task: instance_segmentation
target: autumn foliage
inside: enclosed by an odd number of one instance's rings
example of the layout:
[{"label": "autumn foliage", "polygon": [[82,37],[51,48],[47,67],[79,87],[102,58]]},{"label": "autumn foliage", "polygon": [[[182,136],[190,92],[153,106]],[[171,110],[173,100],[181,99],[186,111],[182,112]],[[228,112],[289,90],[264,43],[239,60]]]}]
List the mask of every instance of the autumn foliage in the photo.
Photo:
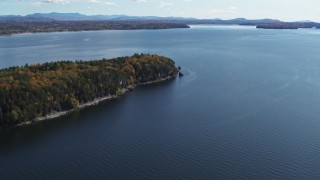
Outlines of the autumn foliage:
[{"label": "autumn foliage", "polygon": [[101,60],[85,61],[62,61],[40,64],[26,65],[22,67],[13,67],[0,70],[0,126],[10,126],[32,120],[38,117],[44,116],[50,113],[68,110],[75,108],[80,104],[94,100],[96,98],[112,95],[116,95],[119,90],[142,83],[170,76],[176,76],[178,71],[173,60],[159,55],[140,54],[136,54],[130,57],[121,57],[109,60],[105,59]]}]

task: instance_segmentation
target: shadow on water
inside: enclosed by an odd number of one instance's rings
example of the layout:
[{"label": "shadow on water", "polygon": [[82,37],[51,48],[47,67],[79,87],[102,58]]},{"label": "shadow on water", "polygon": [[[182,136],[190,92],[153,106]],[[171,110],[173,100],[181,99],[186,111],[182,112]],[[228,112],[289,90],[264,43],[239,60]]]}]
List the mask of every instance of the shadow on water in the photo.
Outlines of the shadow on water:
[{"label": "shadow on water", "polygon": [[96,113],[105,109],[112,108],[110,107],[115,106],[123,100],[122,96],[121,98],[111,100],[103,102],[98,105],[93,106],[83,109],[75,111],[67,115],[61,117],[48,120],[25,126],[5,129],[0,133],[0,143],[1,141],[0,151],[14,150],[14,149],[23,147],[25,145],[32,146],[33,143],[38,143],[52,135],[59,132],[69,128],[74,125],[78,123],[84,123],[89,120],[92,121],[100,119],[90,118],[89,117],[95,116]]},{"label": "shadow on water", "polygon": [[11,128],[0,130],[0,152],[5,153],[12,152],[16,150],[20,149],[24,147],[31,147],[44,141],[49,138],[65,131],[75,131],[79,128],[86,126],[96,126],[96,123],[101,124],[101,121],[105,121],[109,124],[103,127],[112,127],[114,123],[118,123],[116,118],[110,118],[102,117],[107,114],[112,113],[122,113],[120,108],[117,108],[125,102],[127,98],[137,91],[141,92],[152,91],[161,87],[165,88],[176,81],[174,79],[167,81],[159,82],[152,84],[138,86],[136,89],[123,96],[119,97],[115,99],[108,100],[101,102],[97,105],[95,105],[78,110],[64,116],[40,122],[25,126]]}]

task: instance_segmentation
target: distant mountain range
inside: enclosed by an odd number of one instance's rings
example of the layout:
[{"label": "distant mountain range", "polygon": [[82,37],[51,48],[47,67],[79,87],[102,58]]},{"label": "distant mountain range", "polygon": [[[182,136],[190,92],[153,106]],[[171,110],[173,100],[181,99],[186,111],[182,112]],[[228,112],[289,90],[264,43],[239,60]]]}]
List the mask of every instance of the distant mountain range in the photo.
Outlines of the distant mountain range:
[{"label": "distant mountain range", "polygon": [[116,15],[89,15],[91,16],[81,14],[79,13],[59,13],[54,12],[50,13],[37,13],[31,14],[24,16],[14,15],[10,15],[0,16],[0,21],[9,21],[7,20],[14,21],[19,21],[23,20],[32,21],[46,21],[50,20],[63,21],[74,21],[103,20],[126,20],[124,21],[131,20],[197,20],[194,18],[172,17],[168,17],[146,16],[138,16]]},{"label": "distant mountain range", "polygon": [[174,20],[191,20],[196,18],[192,18],[172,17],[167,17],[147,16],[137,16],[117,15],[92,15],[90,16],[77,13],[58,13],[52,12],[54,13],[39,13],[31,14],[24,17],[39,18],[45,18],[57,20],[71,21],[96,20],[169,20],[167,19]]},{"label": "distant mountain range", "polygon": [[196,24],[211,24],[244,25],[248,25],[257,26],[257,28],[274,29],[287,29],[310,28],[320,28],[320,24],[315,22],[307,21],[283,22],[279,20],[273,19],[264,19],[250,20],[243,18],[239,18],[227,20],[217,19],[198,19],[194,18],[174,17],[168,17],[146,16],[138,16],[116,15],[85,15],[78,13],[59,13],[54,12],[50,13],[37,13],[31,14],[24,16],[16,16],[14,15],[0,16],[0,22],[33,22],[66,21],[100,21],[135,22],[158,22],[173,23]]},{"label": "distant mountain range", "polygon": [[116,15],[93,15],[89,16],[78,13],[59,13],[54,12],[50,13],[37,13],[31,14],[24,16],[16,16],[14,15],[0,16],[0,21],[84,21],[93,20],[98,21],[96,20],[129,21],[135,21],[139,20],[148,21],[152,20],[163,21],[178,21],[196,23],[200,22],[209,23],[215,23],[238,24],[243,24],[248,23],[254,24],[256,23],[261,24],[268,23],[281,22],[279,20],[269,19],[252,20],[248,20],[244,18],[240,18],[228,20],[216,19],[198,19],[194,18],[174,17],[169,17],[147,16],[138,16]]}]

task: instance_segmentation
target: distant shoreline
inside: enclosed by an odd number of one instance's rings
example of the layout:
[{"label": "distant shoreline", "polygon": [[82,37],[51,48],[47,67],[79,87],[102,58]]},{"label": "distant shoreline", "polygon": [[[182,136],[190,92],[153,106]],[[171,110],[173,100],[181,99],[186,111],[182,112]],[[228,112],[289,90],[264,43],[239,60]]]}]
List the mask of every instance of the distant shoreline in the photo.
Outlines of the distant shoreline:
[{"label": "distant shoreline", "polygon": [[[3,36],[8,36],[24,34],[28,34],[33,35],[31,34],[46,33],[66,33],[79,32],[102,31],[110,31],[108,30],[116,31],[120,30],[124,31],[141,30],[154,30],[177,29],[188,29],[192,27],[192,26],[201,25],[205,25],[228,26],[239,26],[244,27],[251,26],[256,28],[257,29],[273,29],[277,30],[286,29],[292,30],[303,29],[320,29],[320,25],[309,24],[289,23],[271,24],[273,23],[267,24],[214,24],[199,23],[193,24],[189,24],[169,23],[164,26],[166,27],[161,27],[161,23],[155,23],[148,27],[144,27],[143,25],[139,25],[133,28],[127,28],[120,26],[122,27],[110,27],[98,29],[93,28],[89,29],[55,29],[57,30],[48,29],[26,30],[14,29],[11,27],[6,27],[1,30],[0,28],[0,37]],[[0,22],[0,26],[4,26],[2,22]]]},{"label": "distant shoreline", "polygon": [[116,95],[112,95],[96,98],[92,101],[91,101],[81,104],[77,107],[76,108],[64,111],[57,112],[53,112],[45,116],[35,118],[35,119],[25,122],[20,123],[11,127],[19,127],[34,124],[39,122],[53,119],[65,116],[75,111],[79,110],[84,109],[87,107],[93,106],[105,101],[118,98],[125,95],[126,94],[130,91],[134,89],[138,86],[147,85],[157,83],[174,79],[178,76],[176,75],[174,76],[170,76],[163,78],[157,79],[159,80],[149,81],[144,83],[140,83],[135,86],[132,86],[125,88],[122,89],[122,92]]},{"label": "distant shoreline", "polygon": [[108,30],[128,30],[151,29],[166,29],[187,28],[191,28],[187,25],[201,24],[222,25],[229,25],[254,26],[260,29],[288,29],[311,28],[320,28],[320,22],[306,20],[304,21],[292,21],[292,22],[269,18],[255,19],[247,19],[242,17],[231,19],[222,19],[218,18],[210,19],[201,19],[190,17],[169,17],[147,16],[110,15],[88,15],[77,13],[64,13],[52,12],[50,13],[35,13],[22,16],[23,15],[8,15],[0,16],[0,35],[8,35],[26,33],[55,32],[68,32],[85,31]]},{"label": "distant shoreline", "polygon": [[149,21],[132,21],[128,22],[124,21],[42,21],[38,22],[38,21],[34,22],[26,21],[0,21],[0,36],[8,36],[16,34],[31,33],[39,33],[62,32],[71,32],[88,31],[111,30],[148,30],[167,29],[190,28],[187,24],[180,22],[162,22],[155,21],[157,22]]}]

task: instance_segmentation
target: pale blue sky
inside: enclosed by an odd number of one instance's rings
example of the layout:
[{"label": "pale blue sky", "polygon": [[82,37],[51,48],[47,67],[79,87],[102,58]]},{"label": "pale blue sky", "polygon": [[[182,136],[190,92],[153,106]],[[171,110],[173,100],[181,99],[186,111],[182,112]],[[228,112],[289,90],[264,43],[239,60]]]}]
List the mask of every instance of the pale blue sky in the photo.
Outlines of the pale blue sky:
[{"label": "pale blue sky", "polygon": [[112,14],[119,14],[141,16],[179,16],[183,17],[210,18],[217,18],[228,19],[242,17],[251,19],[266,18],[272,18],[289,21],[304,20],[311,20],[320,22],[320,0],[243,0],[0,0],[0,15],[9,15],[7,14],[24,15],[39,12],[43,13],[54,12],[77,12],[88,15],[99,14],[111,15]]}]

